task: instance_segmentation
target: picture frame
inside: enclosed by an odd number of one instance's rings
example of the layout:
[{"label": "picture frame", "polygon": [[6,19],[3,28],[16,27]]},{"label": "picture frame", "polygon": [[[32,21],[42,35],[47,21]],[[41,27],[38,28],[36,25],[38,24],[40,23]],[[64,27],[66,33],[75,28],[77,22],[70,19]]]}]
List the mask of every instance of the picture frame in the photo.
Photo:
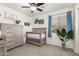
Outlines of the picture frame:
[{"label": "picture frame", "polygon": [[30,26],[30,23],[26,22],[24,22],[25,27],[26,26]]}]

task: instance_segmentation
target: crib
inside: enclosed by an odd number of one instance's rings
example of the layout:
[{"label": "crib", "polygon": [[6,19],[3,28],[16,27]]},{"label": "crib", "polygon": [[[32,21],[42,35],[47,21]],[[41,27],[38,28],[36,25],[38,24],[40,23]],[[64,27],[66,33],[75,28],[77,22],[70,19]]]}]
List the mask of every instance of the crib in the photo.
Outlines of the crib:
[{"label": "crib", "polygon": [[26,35],[26,43],[35,44],[33,45],[41,46],[45,44],[46,44],[46,28],[33,28],[33,32],[27,32]]}]

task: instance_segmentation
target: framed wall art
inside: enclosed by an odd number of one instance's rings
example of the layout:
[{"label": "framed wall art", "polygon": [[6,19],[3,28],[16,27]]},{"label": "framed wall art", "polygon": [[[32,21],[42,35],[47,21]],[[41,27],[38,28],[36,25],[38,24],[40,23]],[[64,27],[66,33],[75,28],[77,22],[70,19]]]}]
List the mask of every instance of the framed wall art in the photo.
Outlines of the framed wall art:
[{"label": "framed wall art", "polygon": [[30,23],[26,22],[24,22],[25,27],[26,26],[30,26]]},{"label": "framed wall art", "polygon": [[44,24],[44,19],[40,19],[36,18],[34,22],[34,24]]}]

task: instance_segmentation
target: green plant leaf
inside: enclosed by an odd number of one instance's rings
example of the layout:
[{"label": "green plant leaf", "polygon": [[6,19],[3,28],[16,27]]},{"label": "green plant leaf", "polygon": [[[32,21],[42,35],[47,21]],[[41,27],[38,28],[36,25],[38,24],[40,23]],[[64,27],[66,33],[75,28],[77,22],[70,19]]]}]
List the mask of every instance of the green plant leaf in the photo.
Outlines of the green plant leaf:
[{"label": "green plant leaf", "polygon": [[72,39],[73,37],[73,31],[71,29],[69,32],[68,30],[67,37],[67,38]]},{"label": "green plant leaf", "polygon": [[61,41],[64,41],[64,39],[60,38]]},{"label": "green plant leaf", "polygon": [[62,42],[63,41],[65,40],[60,37],[62,35],[60,30],[58,28],[57,30],[57,34]]},{"label": "green plant leaf", "polygon": [[61,32],[62,33],[61,36],[64,37],[65,37],[67,33],[65,28],[63,28]]},{"label": "green plant leaf", "polygon": [[59,29],[57,29],[57,35],[59,36],[61,34]]}]

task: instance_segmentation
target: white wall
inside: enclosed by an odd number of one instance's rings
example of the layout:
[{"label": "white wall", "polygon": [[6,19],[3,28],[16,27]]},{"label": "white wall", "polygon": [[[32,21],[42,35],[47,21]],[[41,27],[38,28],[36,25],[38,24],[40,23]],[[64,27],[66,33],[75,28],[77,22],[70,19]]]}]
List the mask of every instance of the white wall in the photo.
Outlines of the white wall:
[{"label": "white wall", "polygon": [[[45,24],[44,22],[44,24],[40,24],[39,26],[39,24],[35,24],[33,23],[33,28],[46,27],[47,29],[47,34],[48,32],[48,17],[49,15],[53,15],[62,13],[66,12],[71,11],[73,12],[72,17],[74,14],[74,7],[70,7],[72,8],[67,8],[59,10],[54,12],[42,14],[35,16],[32,18],[33,20],[34,23],[34,21],[36,18],[40,18],[44,19]],[[61,42],[58,37],[55,33],[52,33],[52,38],[48,38],[48,34],[47,37],[47,44],[56,45],[57,46],[61,46]],[[67,48],[75,49],[74,48],[74,40],[69,40],[67,43]],[[74,21],[74,16],[73,18],[73,23]],[[74,27],[74,22],[73,24],[73,29]]]},{"label": "white wall", "polygon": [[[32,18],[24,14],[10,8],[6,7],[2,5],[0,5],[0,12],[3,12],[4,14],[5,11],[10,12],[17,16],[18,18],[19,16],[19,20],[21,20],[20,26],[21,25],[23,25],[23,32],[25,36],[26,32],[31,31],[32,31],[31,28],[31,26],[28,26],[24,26],[24,22],[29,22],[30,24],[31,25],[32,24],[31,19]],[[0,23],[6,23],[11,24],[15,24],[15,20],[10,20],[6,19],[3,17],[1,18],[0,19]]]},{"label": "white wall", "polygon": [[79,4],[76,4],[75,7],[75,52],[79,54]]}]

